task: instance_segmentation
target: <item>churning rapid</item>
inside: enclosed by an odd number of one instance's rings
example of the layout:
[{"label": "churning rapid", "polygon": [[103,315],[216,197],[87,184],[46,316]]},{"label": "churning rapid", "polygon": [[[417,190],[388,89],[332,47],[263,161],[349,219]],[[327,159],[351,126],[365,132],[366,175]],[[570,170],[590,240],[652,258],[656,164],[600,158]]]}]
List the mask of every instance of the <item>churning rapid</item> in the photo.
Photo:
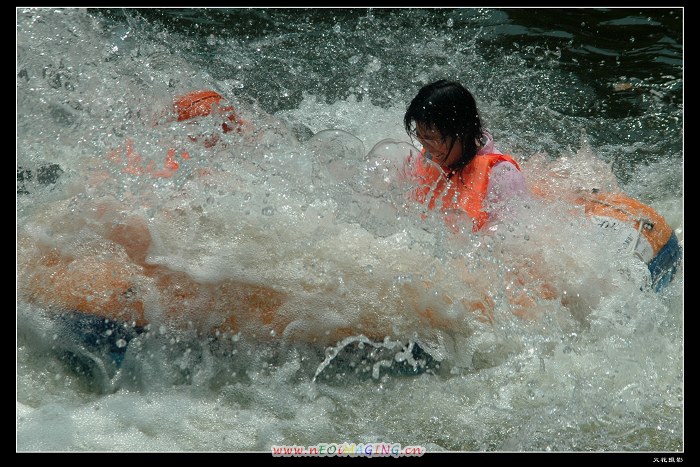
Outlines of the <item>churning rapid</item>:
[{"label": "churning rapid", "polygon": [[[27,451],[265,451],[281,445],[313,446],[322,443],[397,443],[441,451],[683,451],[683,267],[660,292],[650,287],[648,266],[620,245],[619,231],[599,228],[564,196],[578,190],[621,191],[655,208],[683,245],[682,98],[682,10],[542,10],[542,15],[558,15],[562,30],[542,32],[540,20],[515,9],[323,9],[139,10],[17,9],[17,450]],[[424,83],[445,77],[459,80],[473,92],[499,149],[517,158],[529,182],[555,195],[512,202],[487,233],[474,233],[462,214],[446,216],[415,201],[409,161],[422,156],[402,127],[406,105]],[[207,112],[199,112],[197,99],[210,99]]]}]

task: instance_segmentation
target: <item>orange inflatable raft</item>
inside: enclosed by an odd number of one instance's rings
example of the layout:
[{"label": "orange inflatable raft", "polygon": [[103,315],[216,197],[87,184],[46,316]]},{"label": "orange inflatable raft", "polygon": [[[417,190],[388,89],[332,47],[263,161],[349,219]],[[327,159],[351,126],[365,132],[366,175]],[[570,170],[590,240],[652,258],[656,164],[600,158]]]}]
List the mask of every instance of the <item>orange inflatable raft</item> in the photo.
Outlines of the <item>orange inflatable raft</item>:
[{"label": "orange inflatable raft", "polygon": [[[93,210],[94,219],[85,220],[98,225],[107,249],[112,248],[108,255],[98,253],[76,257],[51,247],[33,244],[27,239],[20,239],[17,247],[27,253],[18,272],[20,294],[27,301],[51,312],[76,314],[93,318],[98,322],[129,323],[133,329],[142,330],[148,324],[146,299],[141,291],[148,288],[157,290],[164,310],[161,318],[174,328],[195,329],[202,333],[242,333],[268,339],[283,336],[292,319],[286,314],[278,312],[287,299],[286,293],[269,287],[232,280],[225,280],[207,284],[199,283],[187,274],[145,262],[152,240],[145,220],[135,216],[112,223],[111,213],[121,210],[111,202],[97,202]],[[650,207],[620,193],[590,193],[575,200],[584,207],[587,215],[602,227],[621,229],[627,232],[626,243],[631,251],[648,265],[655,289],[659,290],[671,282],[680,258],[680,247],[673,231],[659,214]],[[179,122],[216,113],[223,118],[222,132],[240,131],[244,122],[217,92],[201,89],[174,100],[174,113]],[[132,143],[128,139],[126,145],[111,152],[107,159],[121,165],[123,173],[156,177],[171,177],[190,156],[173,148],[168,150],[163,167],[144,166]],[[380,318],[368,314],[365,321],[351,326],[330,328],[315,335],[306,333],[305,338],[322,345],[330,345],[350,336],[362,334],[371,339],[380,341],[389,333]],[[418,312],[418,321],[432,327],[449,329],[457,323],[438,315],[429,306]],[[490,320],[489,297],[466,304],[484,321]],[[206,147],[217,144],[218,138],[212,136],[201,141]],[[121,245],[119,252],[109,245]]]}]

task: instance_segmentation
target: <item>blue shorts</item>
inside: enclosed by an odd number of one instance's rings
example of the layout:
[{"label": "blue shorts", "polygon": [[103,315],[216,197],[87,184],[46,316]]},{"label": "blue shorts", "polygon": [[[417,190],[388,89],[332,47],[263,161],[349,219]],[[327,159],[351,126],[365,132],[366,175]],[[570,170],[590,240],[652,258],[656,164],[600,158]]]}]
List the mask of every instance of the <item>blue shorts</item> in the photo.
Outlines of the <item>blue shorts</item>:
[{"label": "blue shorts", "polygon": [[[128,323],[109,320],[99,316],[78,312],[65,312],[55,316],[56,332],[62,337],[54,349],[65,363],[77,373],[90,377],[96,385],[106,383],[114,377],[124,361],[128,343],[133,339],[145,331],[143,327],[132,326]],[[105,387],[98,388],[102,392]]]},{"label": "blue shorts", "polygon": [[654,258],[650,261],[648,265],[651,275],[652,286],[655,291],[658,292],[667,286],[672,280],[681,261],[682,253],[677,237],[673,231],[667,243],[662,247]]}]

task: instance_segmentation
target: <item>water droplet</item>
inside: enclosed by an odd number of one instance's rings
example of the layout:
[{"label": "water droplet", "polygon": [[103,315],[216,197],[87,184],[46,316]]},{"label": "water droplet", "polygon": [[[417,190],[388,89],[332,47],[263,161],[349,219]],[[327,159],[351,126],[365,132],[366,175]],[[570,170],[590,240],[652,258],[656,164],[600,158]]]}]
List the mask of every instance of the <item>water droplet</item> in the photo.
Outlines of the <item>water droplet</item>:
[{"label": "water droplet", "polygon": [[127,344],[126,340],[124,339],[120,339],[116,341],[116,344],[118,348],[124,348]]}]

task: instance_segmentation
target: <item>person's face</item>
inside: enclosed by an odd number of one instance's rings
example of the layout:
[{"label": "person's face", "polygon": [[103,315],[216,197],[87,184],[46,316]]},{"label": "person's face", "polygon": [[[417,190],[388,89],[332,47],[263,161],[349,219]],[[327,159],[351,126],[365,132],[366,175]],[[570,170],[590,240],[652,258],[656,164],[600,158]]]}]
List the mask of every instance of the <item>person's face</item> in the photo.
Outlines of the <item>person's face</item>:
[{"label": "person's face", "polygon": [[419,123],[416,126],[416,138],[430,154],[432,156],[432,160],[446,170],[461,158],[461,145],[458,140],[448,137],[443,137],[438,130],[432,127]]}]

